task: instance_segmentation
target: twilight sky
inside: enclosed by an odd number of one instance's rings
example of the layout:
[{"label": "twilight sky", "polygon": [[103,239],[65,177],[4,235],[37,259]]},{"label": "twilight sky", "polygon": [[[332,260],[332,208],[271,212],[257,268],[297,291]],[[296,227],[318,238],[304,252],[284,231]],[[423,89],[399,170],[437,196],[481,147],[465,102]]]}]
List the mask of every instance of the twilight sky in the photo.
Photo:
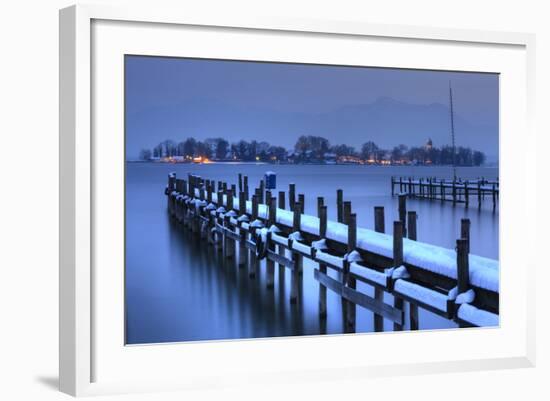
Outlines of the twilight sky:
[{"label": "twilight sky", "polygon": [[128,159],[136,158],[141,148],[151,148],[167,138],[179,142],[190,136],[200,140],[212,137],[223,137],[232,142],[254,139],[292,148],[298,136],[303,134],[324,136],[333,144],[344,143],[358,147],[367,140],[374,140],[380,147],[389,148],[401,143],[410,146],[422,145],[428,138],[432,138],[436,147],[450,143],[449,93],[449,81],[452,81],[457,146],[467,146],[484,151],[491,158],[498,158],[498,74],[485,74],[332,66],[207,60],[156,57],[126,56],[125,63],[126,95],[126,150]]}]

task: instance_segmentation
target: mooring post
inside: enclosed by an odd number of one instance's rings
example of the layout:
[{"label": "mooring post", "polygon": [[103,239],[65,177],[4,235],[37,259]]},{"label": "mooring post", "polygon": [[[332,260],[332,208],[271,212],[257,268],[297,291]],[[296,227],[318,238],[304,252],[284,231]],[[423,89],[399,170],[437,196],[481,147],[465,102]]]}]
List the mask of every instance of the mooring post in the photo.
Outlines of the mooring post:
[{"label": "mooring post", "polygon": [[[239,245],[239,249],[238,266],[243,268],[246,264],[247,260],[246,244],[246,230],[245,230],[239,226],[239,238],[240,236]],[[239,191],[239,217],[246,215],[246,200],[244,191]],[[243,222],[239,223],[242,225]]]},{"label": "mooring post", "polygon": [[[303,260],[302,255],[298,252],[291,250],[294,267],[292,271],[291,278],[291,283],[290,302],[293,304],[297,303],[298,294],[299,290],[299,276],[301,271],[301,267]],[[293,227],[293,232],[297,232],[300,231],[301,225],[301,204],[298,202],[294,204]]]},{"label": "mooring post", "polygon": [[[235,249],[235,240],[226,235],[225,240],[224,247],[226,247],[225,253],[226,259],[230,259],[234,257]],[[231,189],[228,189],[227,192],[227,209],[226,207],[227,212],[231,212],[233,209],[233,193]],[[226,214],[224,217],[224,225],[225,230],[233,231],[232,226],[230,220],[232,219]]]},{"label": "mooring post", "polygon": [[[355,213],[351,213],[348,218],[347,224],[348,226],[348,239],[347,250],[348,254],[354,251],[356,247],[357,237],[357,228],[356,215]],[[349,332],[354,332],[356,325],[356,304],[350,301],[347,301],[347,320]],[[346,280],[347,281],[343,284],[348,286],[351,290],[356,290],[356,278],[350,274],[350,262],[346,260],[344,263],[344,268]]]},{"label": "mooring post", "polygon": [[342,189],[338,189],[337,192],[337,221],[340,223],[344,222],[343,221],[343,191]]},{"label": "mooring post", "polygon": [[469,206],[469,184],[468,180],[466,180],[464,186],[464,195],[465,207],[468,208]]},{"label": "mooring post", "polygon": [[347,225],[348,223],[349,225],[349,220],[351,213],[351,202],[349,201],[345,201],[343,204],[343,223]]},{"label": "mooring post", "polygon": [[291,211],[294,211],[294,206],[296,202],[295,193],[295,185],[294,183],[290,183],[289,186],[289,190],[288,194],[289,198],[289,207]]},{"label": "mooring post", "polygon": [[248,176],[244,176],[243,179],[243,190],[245,194],[245,200],[248,200],[249,198],[249,189],[248,180]]},{"label": "mooring post", "polygon": [[444,200],[445,202],[446,197],[446,193],[444,184],[444,180],[442,178],[440,181],[440,195],[442,203]]},{"label": "mooring post", "polygon": [[394,176],[391,176],[391,194],[393,198],[394,195],[394,187],[395,181]]},{"label": "mooring post", "polygon": [[[403,246],[404,226],[401,221],[394,221],[393,244],[393,264],[395,268],[400,267],[403,263]],[[404,303],[403,299],[395,295],[394,296],[394,308],[403,311]],[[394,331],[399,331],[403,330],[403,325],[394,322]]]},{"label": "mooring post", "polygon": [[305,213],[305,195],[303,194],[299,194],[298,197],[298,202],[300,203],[301,207],[303,213]]},{"label": "mooring post", "polygon": [[[285,192],[283,191],[279,191],[278,194],[278,208],[282,210],[286,209],[285,208]],[[286,255],[285,247],[281,244],[277,245],[278,254],[283,257],[287,256]],[[279,264],[279,278],[285,279],[284,278],[285,271],[285,267],[283,264]]]},{"label": "mooring post", "polygon": [[[250,278],[255,278],[256,274],[256,266],[257,262],[256,251],[250,248],[249,256],[249,260],[248,273]],[[256,194],[252,196],[252,212],[251,223],[255,221],[258,217],[258,197]],[[255,242],[255,229],[249,226],[249,240]]]},{"label": "mooring post", "polygon": [[481,184],[482,184],[480,180],[479,179],[477,183],[478,199],[478,209],[481,209],[482,201],[482,189]]},{"label": "mooring post", "polygon": [[400,193],[403,192],[403,181],[402,177],[399,177],[400,191]]},{"label": "mooring post", "polygon": [[[266,284],[267,288],[270,289],[274,288],[274,284],[275,280],[274,275],[275,269],[275,265],[274,261],[267,257],[266,262],[266,269],[267,273]],[[269,206],[269,211],[268,228],[275,224],[276,220],[277,204],[277,198],[273,197],[268,198]],[[268,252],[275,252],[275,245],[273,241],[269,241]]]},{"label": "mooring post", "polygon": [[456,200],[457,195],[456,190],[456,179],[453,179],[452,186],[452,198],[453,206],[457,205],[456,204]]},{"label": "mooring post", "polygon": [[[318,206],[319,228],[319,235],[320,239],[326,238],[327,222],[327,208],[324,204],[324,197],[318,197]],[[320,318],[326,318],[327,312],[327,290],[325,286],[319,283],[319,314]],[[327,275],[327,268],[326,264],[319,263],[319,271],[323,274]]]},{"label": "mooring post", "polygon": [[[470,286],[469,279],[469,262],[468,243],[466,239],[458,239],[456,243],[457,257],[457,291],[459,295],[469,290]],[[464,325],[459,324],[460,328]]]},{"label": "mooring post", "polygon": [[259,204],[264,204],[265,187],[265,183],[263,179],[261,179],[258,193],[259,197],[258,202],[259,200]]},{"label": "mooring post", "polygon": [[470,250],[470,226],[471,224],[470,219],[466,218],[462,218],[464,219],[461,219],[461,237],[459,238],[467,240],[467,251],[469,254]]},{"label": "mooring post", "polygon": [[408,229],[407,227],[408,238],[415,241],[417,240],[417,213],[414,211],[408,211],[407,216],[407,223]]},{"label": "mooring post", "polygon": [[171,192],[175,190],[175,186],[176,174],[172,172],[173,173],[169,173],[168,177],[167,196],[167,207],[170,214],[172,214],[173,210],[172,205],[172,199]]},{"label": "mooring post", "polygon": [[239,193],[243,191],[243,178],[242,173],[238,173],[238,183]]},{"label": "mooring post", "polygon": [[403,230],[403,235],[407,236],[406,235],[406,231],[405,227],[406,223],[406,218],[407,212],[406,203],[407,195],[403,193],[400,193],[398,197],[398,206],[399,220],[402,224]]},{"label": "mooring post", "polygon": [[[384,207],[380,206],[376,206],[374,209],[374,213],[375,231],[381,233],[385,233],[385,226]],[[374,313],[374,332],[382,332],[384,328],[383,325],[383,316],[378,314]],[[374,296],[376,301],[383,302],[383,298],[384,294],[383,290],[377,287],[374,287]]]}]

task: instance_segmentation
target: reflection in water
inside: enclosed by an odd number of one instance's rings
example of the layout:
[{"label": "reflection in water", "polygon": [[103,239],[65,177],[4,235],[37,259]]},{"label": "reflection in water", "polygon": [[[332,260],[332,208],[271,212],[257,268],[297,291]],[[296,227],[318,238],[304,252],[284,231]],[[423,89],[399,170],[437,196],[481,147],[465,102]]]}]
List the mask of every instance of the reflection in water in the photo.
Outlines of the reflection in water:
[{"label": "reflection in water", "polygon": [[[277,190],[286,190],[290,182],[296,182],[297,192],[306,194],[305,213],[316,214],[316,196],[324,196],[330,220],[335,218],[336,188],[343,188],[345,200],[351,200],[360,227],[373,228],[373,206],[386,206],[386,228],[397,216],[396,199],[390,196],[390,175],[447,176],[449,172],[444,168],[406,168],[351,166],[276,166],[254,165],[177,165],[128,163],[126,182],[126,279],[127,344],[149,343],[343,333],[344,327],[342,301],[335,293],[327,290],[327,320],[318,319],[318,284],[313,277],[314,263],[304,259],[304,271],[300,281],[298,304],[290,304],[290,271],[276,264],[275,287],[267,290],[265,260],[261,264],[254,279],[249,278],[247,267],[237,265],[239,247],[233,260],[224,259],[222,253],[198,238],[168,217],[163,189],[166,184],[168,171],[176,171],[181,178],[191,172],[213,179],[234,182],[239,172],[249,176],[251,187],[258,183],[266,169],[277,172]],[[492,213],[490,202],[480,210],[474,207],[467,210],[461,205],[453,208],[449,203],[409,200],[407,209],[418,211],[418,240],[452,248],[460,230],[460,218],[471,218],[472,253],[498,259],[498,213]],[[420,328],[437,328],[454,327],[453,323],[420,309]],[[367,310],[357,307],[357,332],[373,332],[373,314]],[[459,175],[465,178],[496,177],[497,169],[459,169]],[[373,296],[372,288],[358,281],[358,290]],[[392,330],[392,324],[385,320],[385,330]],[[329,275],[337,280],[338,274],[329,269]],[[390,303],[393,299],[386,293],[385,301]]]}]

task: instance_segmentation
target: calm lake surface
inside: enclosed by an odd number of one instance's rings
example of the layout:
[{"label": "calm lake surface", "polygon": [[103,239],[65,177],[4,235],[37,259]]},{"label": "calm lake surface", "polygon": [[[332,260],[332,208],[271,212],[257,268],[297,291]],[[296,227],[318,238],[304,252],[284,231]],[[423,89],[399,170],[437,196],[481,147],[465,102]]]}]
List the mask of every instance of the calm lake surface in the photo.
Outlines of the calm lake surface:
[{"label": "calm lake surface", "polygon": [[[405,176],[451,178],[453,169],[446,167],[396,167],[337,165],[194,164],[129,163],[126,176],[126,321],[127,343],[132,344],[305,335],[343,333],[342,307],[340,298],[329,290],[327,297],[328,318],[323,322],[318,319],[318,284],[313,278],[314,263],[305,261],[299,304],[289,304],[290,272],[276,270],[274,291],[266,289],[264,264],[255,280],[249,279],[246,269],[240,269],[232,262],[223,262],[214,251],[169,218],[166,208],[167,202],[164,193],[168,173],[174,171],[181,179],[191,172],[205,178],[237,183],[237,173],[249,175],[251,193],[266,171],[277,172],[277,190],[287,191],[289,182],[296,183],[296,192],[305,194],[305,212],[316,216],[316,197],[324,195],[330,219],[336,220],[336,188],[344,189],[344,199],[351,201],[359,227],[374,228],[374,206],[385,206],[386,228],[391,230],[391,223],[398,218],[397,197],[391,198],[390,176]],[[460,218],[468,217],[471,221],[471,253],[498,259],[499,214],[492,211],[492,202],[487,200],[480,211],[475,200],[469,209],[447,202],[408,199],[407,209],[418,212],[418,240],[453,249],[460,232]],[[420,309],[420,329],[455,328],[453,323]],[[498,168],[457,168],[457,175],[464,179],[484,178],[493,179],[498,176]],[[373,332],[372,313],[358,306],[357,311],[357,332]],[[358,283],[358,289],[372,294],[371,289]],[[385,322],[387,331],[393,326]]]}]

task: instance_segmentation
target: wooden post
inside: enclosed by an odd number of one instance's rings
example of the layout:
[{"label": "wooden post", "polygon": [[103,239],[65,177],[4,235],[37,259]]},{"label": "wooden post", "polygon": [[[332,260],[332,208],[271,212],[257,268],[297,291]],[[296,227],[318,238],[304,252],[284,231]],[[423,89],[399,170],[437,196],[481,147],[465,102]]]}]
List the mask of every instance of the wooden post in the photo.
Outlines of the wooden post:
[{"label": "wooden post", "polygon": [[[274,288],[274,281],[275,281],[274,277],[275,263],[271,259],[267,258],[266,263],[266,269],[267,273],[266,284],[267,288],[270,289]],[[269,202],[269,212],[268,227],[276,223],[276,219],[277,203],[277,198],[273,197],[266,200]],[[273,241],[269,241],[269,245],[268,250],[274,253],[275,249],[275,245]]]},{"label": "wooden post", "polygon": [[[400,221],[394,221],[393,244],[393,263],[394,267],[400,267],[403,263],[403,235],[404,237],[403,223]],[[403,299],[398,297],[394,294],[394,306],[396,309],[403,310],[404,304]],[[403,326],[400,324],[394,322],[394,331],[399,331],[403,330]]]},{"label": "wooden post", "polygon": [[441,201],[445,201],[446,197],[446,192],[444,184],[444,179],[440,180],[440,193]]},{"label": "wooden post", "polygon": [[[278,196],[278,208],[284,210],[285,208],[285,192],[283,191],[279,191]],[[281,244],[277,245],[278,253],[280,256],[285,257],[286,255],[285,247]],[[285,270],[286,268],[283,264],[279,264],[279,277],[284,279]]]},{"label": "wooden post", "polygon": [[462,218],[464,219],[461,219],[461,239],[463,239],[467,240],[467,251],[469,254],[470,250],[470,219],[466,218]]},{"label": "wooden post", "polygon": [[[226,235],[225,236],[224,246],[225,258],[230,259],[234,257],[235,249],[235,243],[233,239]],[[233,210],[233,193],[231,189],[228,189],[227,192],[227,209],[226,207],[227,212]],[[224,217],[224,229],[232,231],[230,221],[230,217],[226,214]]]},{"label": "wooden post", "polygon": [[457,193],[456,192],[456,181],[457,180],[453,179],[452,186],[452,198],[453,206],[457,205],[456,204]]},{"label": "wooden post", "polygon": [[[347,224],[348,226],[348,239],[347,250],[348,254],[355,250],[356,246],[357,238],[357,232],[356,215],[355,213],[351,213],[348,218]],[[347,321],[348,327],[350,332],[354,332],[356,325],[356,306],[353,302],[347,301]],[[356,279],[350,275],[350,264],[347,260],[344,264],[344,274],[345,280],[344,285],[348,284],[347,285],[351,290],[356,290]]]},{"label": "wooden post", "polygon": [[414,331],[419,329],[419,320],[418,309],[418,305],[413,303],[409,303],[409,312],[410,326],[410,330]]},{"label": "wooden post", "polygon": [[466,179],[464,186],[464,195],[465,207],[468,208],[469,206],[469,184],[467,180]]},{"label": "wooden post", "polygon": [[[264,203],[265,187],[265,183],[263,179],[260,180],[260,185],[258,193],[259,195],[259,203],[262,204]],[[266,202],[267,204],[267,201]]]},{"label": "wooden post", "polygon": [[398,210],[399,216],[399,220],[402,224],[403,230],[403,235],[407,236],[406,235],[406,231],[405,227],[406,223],[406,217],[407,213],[406,202],[407,195],[402,193],[403,194],[399,194],[398,201],[399,199]]},{"label": "wooden post", "polygon": [[[303,258],[298,252],[292,251],[292,258],[294,262],[294,268],[292,271],[291,279],[291,283],[290,302],[293,304],[297,303],[298,294],[299,290],[299,277],[303,260]],[[301,226],[301,204],[298,202],[294,204],[293,229],[294,232],[299,231]]]},{"label": "wooden post", "polygon": [[298,197],[298,202],[300,203],[302,212],[305,213],[305,195],[303,194],[299,194]]},{"label": "wooden post", "polygon": [[400,193],[403,192],[403,180],[401,176],[399,179],[400,189]]},{"label": "wooden post", "polygon": [[340,223],[344,222],[343,221],[343,191],[342,189],[338,189],[337,192],[337,221]]},{"label": "wooden post", "polygon": [[171,192],[175,190],[175,186],[176,174],[174,173],[169,173],[168,177],[167,198],[167,207],[169,212],[172,213],[173,210],[172,205],[172,199]]},{"label": "wooden post", "polygon": [[417,240],[417,215],[415,211],[409,211],[407,214],[407,224],[408,228],[407,230],[408,234],[408,238],[415,241]]},{"label": "wooden post", "polygon": [[468,244],[466,239],[458,239],[456,243],[457,245],[457,286],[458,294],[468,291],[470,287],[469,282],[469,265]]},{"label": "wooden post", "polygon": [[[249,261],[248,272],[250,278],[255,278],[256,273],[256,269],[257,259],[255,250],[250,250],[249,255]],[[257,195],[252,195],[252,215],[251,222],[255,221],[258,217],[258,199]],[[251,241],[255,241],[254,234],[255,230],[250,227],[249,230],[249,238]]]},{"label": "wooden post", "polygon": [[481,209],[482,201],[482,195],[481,182],[479,179],[477,184],[478,196],[478,208]]},{"label": "wooden post", "polygon": [[249,198],[249,189],[248,180],[248,176],[244,176],[243,179],[243,190],[245,194],[245,200],[248,200]]},{"label": "wooden post", "polygon": [[238,173],[238,181],[239,193],[243,191],[243,178],[242,173]]},{"label": "wooden post", "polygon": [[[385,233],[385,228],[384,207],[380,206],[374,207],[375,221],[375,232]],[[374,332],[381,332],[384,330],[383,321],[383,316],[378,314],[374,314]],[[384,294],[383,290],[377,287],[374,287],[375,300],[383,303]]]},{"label": "wooden post", "polygon": [[[327,208],[324,204],[324,200],[322,197],[318,197],[318,206],[319,228],[319,234],[320,238],[326,238],[327,222]],[[326,318],[327,312],[327,290],[325,286],[319,283],[319,314],[320,318]],[[320,273],[327,274],[327,268],[326,264],[320,263],[319,268]]]},{"label": "wooden post", "polygon": [[[246,242],[246,232],[243,228],[239,228],[239,234],[240,238],[239,245],[239,254],[238,267],[244,267],[247,262],[247,253],[245,244]],[[241,216],[246,214],[246,202],[245,191],[241,191],[239,194],[239,215]]]},{"label": "wooden post", "polygon": [[391,176],[391,194],[393,198],[394,195],[394,187],[395,181],[394,176]]},{"label": "wooden post", "polygon": [[347,225],[348,223],[349,225],[349,221],[351,213],[351,202],[349,201],[345,201],[343,205],[343,223]]},{"label": "wooden post", "polygon": [[289,207],[291,211],[294,211],[294,206],[296,202],[295,193],[295,185],[294,183],[290,183],[289,186],[289,190],[288,194],[289,198]]}]

